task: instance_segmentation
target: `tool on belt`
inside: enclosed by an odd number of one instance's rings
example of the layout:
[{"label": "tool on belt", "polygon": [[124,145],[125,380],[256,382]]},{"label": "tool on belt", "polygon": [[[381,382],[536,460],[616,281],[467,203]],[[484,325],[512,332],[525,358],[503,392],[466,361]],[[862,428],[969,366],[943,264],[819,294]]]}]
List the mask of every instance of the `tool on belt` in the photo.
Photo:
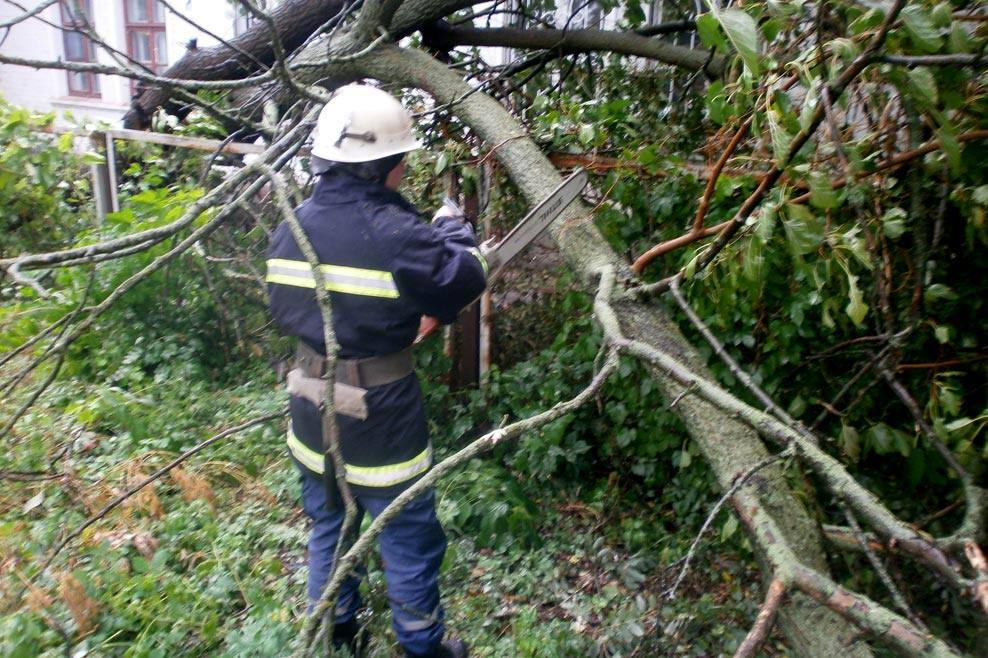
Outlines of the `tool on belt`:
[{"label": "tool on belt", "polygon": [[[394,354],[360,359],[340,359],[336,360],[333,407],[336,413],[363,420],[368,418],[366,399],[367,389],[395,382],[412,373],[415,366],[410,347]],[[296,356],[295,367],[287,374],[287,389],[289,393],[311,401],[322,412],[325,405],[327,358],[299,340]],[[337,423],[323,423],[324,482],[327,490],[327,504],[330,510],[337,509],[341,502],[336,480],[335,466],[329,451],[330,444],[338,438]]]}]

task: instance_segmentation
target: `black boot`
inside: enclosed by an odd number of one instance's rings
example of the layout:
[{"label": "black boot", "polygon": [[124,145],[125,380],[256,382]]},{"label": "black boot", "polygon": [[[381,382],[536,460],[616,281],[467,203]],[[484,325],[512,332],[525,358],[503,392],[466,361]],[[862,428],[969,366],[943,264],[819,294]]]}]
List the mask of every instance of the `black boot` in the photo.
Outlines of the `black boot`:
[{"label": "black boot", "polygon": [[369,637],[358,622],[356,617],[344,622],[335,624],[332,637],[333,652],[335,656],[348,656],[354,658],[363,658]]},{"label": "black boot", "polygon": [[468,658],[468,648],[465,642],[461,639],[453,637],[445,640],[435,649],[431,652],[426,654],[414,654],[406,650],[406,658]]}]

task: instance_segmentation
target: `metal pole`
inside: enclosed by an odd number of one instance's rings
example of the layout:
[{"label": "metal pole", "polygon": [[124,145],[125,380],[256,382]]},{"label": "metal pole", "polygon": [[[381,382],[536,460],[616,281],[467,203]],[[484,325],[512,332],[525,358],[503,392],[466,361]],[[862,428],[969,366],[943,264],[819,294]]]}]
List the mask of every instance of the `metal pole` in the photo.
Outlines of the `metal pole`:
[{"label": "metal pole", "polygon": [[[110,212],[114,212],[114,201],[115,193],[112,188],[108,166],[109,159],[105,157],[103,163],[91,165],[91,170],[93,193],[97,217],[101,222]],[[90,134],[90,142],[92,150],[97,153],[101,152],[106,156],[106,145],[107,141],[104,133],[96,131]]]},{"label": "metal pole", "polygon": [[105,163],[109,187],[110,199],[110,206],[113,212],[118,212],[120,208],[118,196],[118,182],[116,170],[116,157],[114,144],[112,134],[108,132],[104,134],[105,140]]}]

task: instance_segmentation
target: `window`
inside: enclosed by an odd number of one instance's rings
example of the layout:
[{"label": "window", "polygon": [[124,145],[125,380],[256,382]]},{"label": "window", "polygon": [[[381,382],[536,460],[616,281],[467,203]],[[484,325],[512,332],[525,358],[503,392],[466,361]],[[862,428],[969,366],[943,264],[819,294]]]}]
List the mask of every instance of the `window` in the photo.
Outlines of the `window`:
[{"label": "window", "polygon": [[569,24],[569,29],[576,29],[599,28],[602,17],[602,11],[598,2],[585,0],[571,0],[569,9],[571,18]]},{"label": "window", "polygon": [[649,3],[649,9],[648,24],[653,25],[661,24],[663,20],[664,0],[654,0]]},{"label": "window", "polygon": [[[247,31],[257,23],[260,19],[242,4],[237,3],[235,8],[234,29],[234,34],[237,36]],[[263,10],[267,7],[265,0],[255,0],[255,6]]]},{"label": "window", "polygon": [[165,28],[165,8],[156,0],[124,0],[125,8],[125,20],[128,55],[157,74],[162,73],[168,65],[167,40]]},{"label": "window", "polygon": [[[61,0],[60,5],[62,26],[68,29],[63,30],[63,45],[65,62],[96,62],[96,55],[94,44],[82,31],[87,24],[91,25],[91,12],[89,0]],[[100,97],[98,78],[96,73],[67,71],[68,93],[75,96]],[[77,13],[76,8],[82,11]]]}]

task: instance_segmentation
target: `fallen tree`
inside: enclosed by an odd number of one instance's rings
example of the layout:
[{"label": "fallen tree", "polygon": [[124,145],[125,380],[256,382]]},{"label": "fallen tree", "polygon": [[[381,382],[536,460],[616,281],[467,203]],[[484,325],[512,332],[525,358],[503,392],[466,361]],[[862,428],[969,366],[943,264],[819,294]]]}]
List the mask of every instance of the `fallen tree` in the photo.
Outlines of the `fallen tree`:
[{"label": "fallen tree", "polygon": [[[575,398],[547,412],[491,432],[438,465],[433,472],[396,501],[341,557],[339,568],[307,626],[302,652],[317,646],[327,627],[337,587],[391,516],[420,491],[479,452],[550,421],[590,398],[613,370],[619,354],[643,360],[700,448],[759,555],[767,594],[764,609],[742,649],[750,656],[764,639],[776,611],[791,650],[801,656],[871,655],[861,633],[908,656],[959,656],[959,652],[927,629],[888,581],[899,612],[843,587],[830,576],[818,522],[795,493],[777,462],[792,457],[847,515],[851,535],[863,537],[858,518],[880,539],[937,576],[953,596],[988,613],[980,545],[986,541],[986,492],[927,423],[915,402],[909,405],[923,439],[940,452],[964,494],[965,519],[951,536],[933,537],[915,530],[851,475],[845,465],[821,448],[822,437],[781,409],[737,364],[709,332],[703,334],[761,408],[755,408],[715,383],[696,347],[688,342],[655,296],[669,290],[688,313],[689,307],[678,290],[705,268],[716,268],[754,217],[786,202],[777,186],[787,176],[806,175],[793,165],[816,153],[820,162],[838,161],[849,175],[832,185],[812,175],[808,182],[818,206],[831,208],[834,189],[858,177],[841,146],[835,108],[843,97],[853,104],[865,73],[872,70],[906,9],[905,29],[910,30],[917,12],[899,0],[886,11],[877,11],[854,39],[834,37],[847,52],[826,62],[824,48],[811,49],[795,63],[796,74],[777,70],[739,106],[734,138],[722,152],[700,205],[707,205],[725,163],[744,142],[763,163],[757,185],[716,233],[718,237],[685,266],[656,283],[644,283],[600,233],[589,205],[573,206],[553,226],[553,237],[570,265],[596,293],[595,317],[603,332],[606,362],[588,388]],[[531,204],[540,200],[562,180],[524,125],[484,88],[467,83],[460,72],[420,49],[398,47],[389,41],[471,3],[437,2],[366,2],[329,34],[315,37],[296,53],[274,38],[269,71],[284,89],[299,88],[299,111],[287,113],[270,148],[254,163],[241,169],[170,224],[110,242],[7,259],[2,264],[17,283],[33,282],[22,271],[36,266],[58,267],[121,257],[176,236],[186,236],[94,306],[81,309],[65,322],[31,362],[4,382],[5,391],[13,390],[41,363],[58,358],[113,302],[151,273],[211,234],[237,206],[270,186],[282,219],[293,222],[291,180],[281,172],[304,140],[319,100],[327,96],[317,83],[368,78],[429,93],[436,105],[467,126]],[[725,63],[703,52],[671,47],[634,34],[609,35],[599,30],[483,30],[451,28],[429,43],[445,50],[459,44],[545,49],[562,55],[600,51],[651,57],[695,71],[720,72]],[[734,65],[745,70],[734,82],[740,95],[767,62],[751,44],[754,23],[737,9],[711,14],[724,44],[731,42],[742,57]],[[809,87],[794,129],[777,97],[796,83]],[[885,307],[886,334],[881,340],[892,345],[902,331]],[[44,390],[43,384],[6,426],[7,433]],[[702,236],[702,210],[682,246]],[[322,298],[328,347],[333,345],[328,301]],[[205,209],[226,204],[204,224],[193,223]],[[836,155],[823,152],[823,129],[830,130]],[[891,387],[906,402],[910,394],[889,373]],[[887,300],[889,282],[879,282],[878,296]],[[807,39],[812,30],[795,32],[797,40]],[[748,132],[756,122],[761,132],[749,139]],[[871,557],[875,552],[865,540],[861,546]],[[639,275],[649,262],[641,261],[634,269]],[[900,130],[889,128],[893,144]]]}]

